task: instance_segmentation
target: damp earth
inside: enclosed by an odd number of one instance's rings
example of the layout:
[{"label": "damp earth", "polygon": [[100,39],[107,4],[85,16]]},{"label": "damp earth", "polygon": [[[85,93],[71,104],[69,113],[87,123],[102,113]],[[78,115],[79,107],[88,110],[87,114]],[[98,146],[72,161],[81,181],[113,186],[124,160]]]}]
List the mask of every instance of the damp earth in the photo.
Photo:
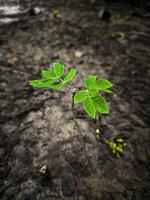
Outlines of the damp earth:
[{"label": "damp earth", "polygon": [[[149,149],[150,145],[149,133],[150,109],[149,103],[150,95],[149,91],[150,85],[150,17],[147,7],[116,2],[102,3],[98,4],[94,1],[39,1],[27,5],[20,11],[14,16],[14,6],[11,13],[12,21],[8,20],[8,16],[4,16],[0,23],[0,111],[0,200],[54,200],[58,199],[69,200],[148,200],[150,196],[150,167],[149,163],[150,153]],[[93,75],[110,80],[113,84],[113,94],[105,95],[110,107],[110,115],[102,116],[99,126],[101,131],[100,135],[101,139],[113,140],[118,137],[124,138],[127,144],[121,157],[117,158],[104,143],[96,139],[95,134],[96,125],[94,120],[90,119],[84,112],[81,106],[76,106],[77,118],[82,134],[78,133],[71,111],[71,94],[66,87],[58,91],[47,89],[36,89],[29,86],[27,81],[40,77],[41,70],[50,69],[50,63],[55,60],[64,63],[67,71],[73,66],[78,72],[71,84],[79,88],[83,87],[83,79],[89,75]],[[8,11],[2,3],[3,10]]]}]

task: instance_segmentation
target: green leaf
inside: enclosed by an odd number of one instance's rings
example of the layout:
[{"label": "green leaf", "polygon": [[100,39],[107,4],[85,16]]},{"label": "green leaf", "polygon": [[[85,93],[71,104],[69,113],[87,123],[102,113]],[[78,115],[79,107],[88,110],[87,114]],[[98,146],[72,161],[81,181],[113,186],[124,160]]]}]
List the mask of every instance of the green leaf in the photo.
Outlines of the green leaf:
[{"label": "green leaf", "polygon": [[54,89],[58,89],[62,88],[65,84],[66,83],[61,82],[60,83],[50,86],[50,88]]},{"label": "green leaf", "polygon": [[54,71],[55,76],[59,78],[64,74],[64,66],[60,63],[52,63],[52,64]]},{"label": "green leaf", "polygon": [[104,90],[103,91],[108,93],[113,94],[113,91],[112,91],[108,89]]},{"label": "green leaf", "polygon": [[49,78],[54,77],[54,72],[46,70],[43,70],[42,73],[42,77],[45,78]]},{"label": "green leaf", "polygon": [[113,84],[109,81],[105,79],[101,79],[97,80],[95,85],[97,89],[101,90],[105,90],[113,86]]},{"label": "green leaf", "polygon": [[120,143],[124,143],[124,139],[121,138],[117,138],[116,141]]},{"label": "green leaf", "polygon": [[46,80],[33,80],[29,81],[29,85],[31,85],[31,86],[39,88],[48,87],[56,81],[58,79],[54,78],[56,79]]},{"label": "green leaf", "polygon": [[64,81],[67,82],[72,80],[76,73],[76,70],[72,68],[69,72],[64,78]]},{"label": "green leaf", "polygon": [[109,113],[109,109],[104,97],[100,96],[101,95],[97,95],[93,98],[93,102],[97,111],[104,114],[108,114]]},{"label": "green leaf", "polygon": [[85,79],[84,84],[86,88],[90,89],[94,89],[95,87],[96,78],[98,77],[95,76],[89,76],[89,77]]},{"label": "green leaf", "polygon": [[88,92],[90,95],[96,95],[99,91],[96,89],[89,89]]},{"label": "green leaf", "polygon": [[87,91],[85,90],[77,92],[76,92],[74,96],[74,103],[78,103],[83,101],[87,96]]},{"label": "green leaf", "polygon": [[95,119],[96,115],[96,111],[95,106],[92,99],[90,98],[89,98],[85,99],[85,101],[83,103],[83,107],[87,114],[91,117]]},{"label": "green leaf", "polygon": [[123,148],[121,146],[117,146],[116,149],[118,152],[123,153]]}]

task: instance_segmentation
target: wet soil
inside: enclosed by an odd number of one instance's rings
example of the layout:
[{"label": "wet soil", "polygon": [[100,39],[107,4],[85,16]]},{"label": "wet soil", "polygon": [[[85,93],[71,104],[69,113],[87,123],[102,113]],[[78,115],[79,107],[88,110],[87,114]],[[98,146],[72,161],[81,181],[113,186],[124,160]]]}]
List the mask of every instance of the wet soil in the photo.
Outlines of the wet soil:
[{"label": "wet soil", "polygon": [[[37,15],[30,14],[21,19],[21,21],[0,27],[0,69],[1,79],[0,93],[1,97],[0,106],[0,199],[5,200],[54,200],[58,199],[75,200],[148,200],[150,196],[150,167],[149,163],[150,155],[149,148],[150,144],[149,133],[150,108],[149,104],[150,72],[149,60],[150,54],[150,30],[149,15],[142,10],[122,5],[111,5],[107,7],[99,6],[94,7],[86,4],[68,4],[62,3],[57,5],[46,2],[46,6],[43,12]],[[67,71],[70,67],[75,67],[78,72],[72,84],[80,88],[84,87],[82,79],[88,75],[96,75],[102,78],[107,78],[114,83],[114,95],[105,95],[110,107],[110,115],[102,117],[99,126],[101,130],[101,138],[98,142],[95,137],[96,124],[93,120],[88,118],[80,106],[76,106],[78,122],[82,132],[82,137],[76,128],[71,111],[71,93],[64,87],[59,92],[46,89],[36,89],[29,87],[28,80],[38,78],[42,69],[50,69],[49,64],[54,60],[58,60],[64,63]],[[108,139],[112,140],[120,136],[126,139],[127,144],[122,157],[118,158],[112,154],[110,150],[103,140]],[[43,166],[47,167],[45,175],[37,173]],[[110,13],[109,17],[102,17],[105,10]]]}]

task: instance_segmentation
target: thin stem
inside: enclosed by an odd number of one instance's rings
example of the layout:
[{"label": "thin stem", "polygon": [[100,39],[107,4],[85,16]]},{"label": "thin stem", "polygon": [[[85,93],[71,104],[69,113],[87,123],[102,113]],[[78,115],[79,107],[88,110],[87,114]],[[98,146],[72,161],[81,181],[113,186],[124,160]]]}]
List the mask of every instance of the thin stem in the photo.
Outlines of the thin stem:
[{"label": "thin stem", "polygon": [[79,125],[77,121],[76,116],[74,105],[74,96],[76,92],[74,92],[72,96],[72,104],[71,109],[73,114],[74,120],[74,121],[78,130],[81,135],[82,135],[82,133],[80,129]]},{"label": "thin stem", "polygon": [[[82,133],[80,129],[79,125],[76,118],[76,114],[74,106],[74,96],[76,92],[77,91],[80,89],[76,88],[72,88],[69,84],[65,82],[65,85],[71,90],[72,94],[72,98],[71,109],[73,116],[75,124],[81,136],[82,134]],[[63,82],[64,82],[63,79],[59,78],[60,81]]]},{"label": "thin stem", "polygon": [[96,115],[96,139],[98,139],[99,141],[100,137],[100,131],[99,126],[100,116],[98,112]]},{"label": "thin stem", "polygon": [[[69,84],[65,82],[65,85],[73,92],[74,92],[74,88],[72,88]],[[64,83],[64,80],[60,78],[59,79],[60,81]]]}]

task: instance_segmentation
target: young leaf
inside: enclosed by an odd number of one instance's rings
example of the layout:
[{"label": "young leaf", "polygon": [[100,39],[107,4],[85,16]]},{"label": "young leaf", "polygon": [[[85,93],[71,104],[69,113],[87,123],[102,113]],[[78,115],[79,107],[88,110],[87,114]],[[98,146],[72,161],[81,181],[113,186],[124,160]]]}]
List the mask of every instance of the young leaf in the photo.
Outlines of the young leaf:
[{"label": "young leaf", "polygon": [[124,139],[120,138],[118,138],[115,140],[119,143],[124,143]]},{"label": "young leaf", "polygon": [[89,89],[88,92],[90,95],[96,95],[99,91],[96,89]]},{"label": "young leaf", "polygon": [[56,81],[58,79],[54,78],[56,79],[46,80],[33,80],[29,81],[29,85],[31,85],[31,86],[39,88],[48,87]]},{"label": "young leaf", "polygon": [[82,102],[86,97],[87,99],[87,91],[85,90],[77,92],[76,92],[74,96],[74,103],[77,103]]},{"label": "young leaf", "polygon": [[113,91],[112,91],[108,89],[104,90],[103,91],[108,93],[113,94]]},{"label": "young leaf", "polygon": [[67,82],[71,80],[72,80],[76,73],[76,70],[72,68],[69,72],[64,78],[64,81]]},{"label": "young leaf", "polygon": [[54,89],[58,89],[62,88],[65,84],[66,83],[61,82],[60,83],[50,86],[50,88]]},{"label": "young leaf", "polygon": [[42,77],[45,78],[49,78],[54,77],[54,72],[46,70],[43,70],[42,73]]},{"label": "young leaf", "polygon": [[104,90],[109,88],[113,86],[113,84],[109,81],[105,79],[99,79],[101,80],[97,80],[95,84],[96,88],[100,90]]},{"label": "young leaf", "polygon": [[54,69],[54,73],[56,77],[60,78],[64,73],[64,66],[60,63],[52,63],[52,65]]},{"label": "young leaf", "polygon": [[90,98],[89,98],[85,99],[85,101],[83,103],[83,107],[87,114],[91,117],[95,119],[96,115],[96,111],[95,106],[92,99]]},{"label": "young leaf", "polygon": [[95,76],[89,76],[86,80],[85,78],[84,84],[86,88],[90,89],[94,89],[95,87],[96,78],[98,77]]},{"label": "young leaf", "polygon": [[100,96],[101,95],[97,95],[93,98],[93,102],[97,111],[104,114],[108,114],[109,113],[109,109],[104,97]]},{"label": "young leaf", "polygon": [[119,153],[123,153],[123,148],[121,146],[117,146],[116,149]]}]

